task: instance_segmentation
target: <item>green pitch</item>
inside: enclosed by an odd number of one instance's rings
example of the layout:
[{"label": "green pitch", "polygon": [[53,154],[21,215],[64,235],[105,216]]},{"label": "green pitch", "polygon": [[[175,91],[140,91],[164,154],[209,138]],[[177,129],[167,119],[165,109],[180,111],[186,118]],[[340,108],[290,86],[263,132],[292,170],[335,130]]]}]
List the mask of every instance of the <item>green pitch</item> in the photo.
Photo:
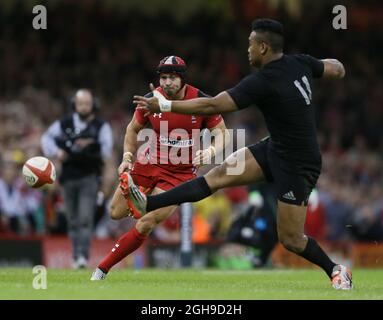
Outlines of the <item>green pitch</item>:
[{"label": "green pitch", "polygon": [[317,269],[303,270],[282,270],[278,269],[246,271],[227,271],[198,269],[188,270],[160,270],[156,269],[132,270],[112,270],[105,281],[89,282],[92,270],[65,270],[47,269],[47,289],[35,290],[32,286],[33,278],[37,275],[32,273],[32,269],[12,268],[0,268],[0,299],[120,299],[139,300],[162,299],[180,300],[207,299],[239,299],[243,300],[268,299],[383,299],[383,270],[375,270],[357,269],[353,270],[354,290],[350,292],[336,291],[331,287],[330,282],[323,272]]}]

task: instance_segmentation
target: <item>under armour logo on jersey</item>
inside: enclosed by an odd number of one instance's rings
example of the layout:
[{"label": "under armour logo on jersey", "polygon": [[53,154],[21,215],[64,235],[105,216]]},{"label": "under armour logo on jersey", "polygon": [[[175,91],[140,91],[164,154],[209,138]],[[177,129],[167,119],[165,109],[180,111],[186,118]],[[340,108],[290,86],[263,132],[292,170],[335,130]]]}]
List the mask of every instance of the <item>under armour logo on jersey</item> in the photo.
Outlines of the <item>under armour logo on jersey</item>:
[{"label": "under armour logo on jersey", "polygon": [[288,192],[281,197],[288,200],[296,200],[295,196],[294,195],[293,191],[290,191]]},{"label": "under armour logo on jersey", "polygon": [[154,113],[153,116],[155,119],[158,115],[159,118],[162,118],[162,113]]}]

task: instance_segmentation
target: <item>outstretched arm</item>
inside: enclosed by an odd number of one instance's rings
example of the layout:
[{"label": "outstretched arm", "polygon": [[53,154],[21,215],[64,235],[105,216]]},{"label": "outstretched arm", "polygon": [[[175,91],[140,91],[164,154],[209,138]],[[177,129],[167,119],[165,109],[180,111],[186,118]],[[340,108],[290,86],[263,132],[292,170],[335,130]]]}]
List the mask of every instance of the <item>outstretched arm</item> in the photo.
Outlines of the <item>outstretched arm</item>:
[{"label": "outstretched arm", "polygon": [[174,101],[166,100],[159,92],[155,91],[153,86],[151,84],[151,88],[155,96],[151,98],[147,98],[140,96],[134,96],[134,100],[133,102],[137,104],[137,109],[141,109],[148,110],[153,113],[156,112],[172,112],[181,114],[204,115],[209,115],[225,113],[236,111],[237,107],[234,101],[226,91],[222,92],[216,96],[211,98],[200,98],[178,101]]},{"label": "outstretched arm", "polygon": [[336,59],[325,59],[321,60],[324,64],[323,78],[327,78],[340,79],[344,77],[345,75],[345,69],[342,63]]}]

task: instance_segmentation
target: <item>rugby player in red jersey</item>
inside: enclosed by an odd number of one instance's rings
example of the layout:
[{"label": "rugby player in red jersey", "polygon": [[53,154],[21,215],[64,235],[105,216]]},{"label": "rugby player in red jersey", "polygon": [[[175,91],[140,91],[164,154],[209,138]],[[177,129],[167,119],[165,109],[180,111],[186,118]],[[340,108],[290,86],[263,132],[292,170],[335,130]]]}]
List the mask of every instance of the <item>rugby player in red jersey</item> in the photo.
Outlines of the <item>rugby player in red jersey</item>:
[{"label": "rugby player in red jersey", "polygon": [[[119,174],[129,171],[135,182],[146,194],[158,194],[196,177],[196,168],[202,164],[209,163],[212,158],[223,150],[229,139],[224,121],[221,115],[197,116],[168,113],[156,113],[147,115],[141,110],[136,110],[132,119],[126,129],[123,160],[119,168]],[[121,219],[132,214],[137,220],[136,225],[119,239],[113,249],[100,263],[92,275],[91,280],[103,280],[111,268],[125,257],[139,248],[154,228],[171,215],[177,206],[171,206],[155,210],[142,217],[130,212],[120,188],[117,188],[113,197],[110,208],[110,216],[114,219]],[[161,60],[157,68],[160,85],[157,90],[170,100],[185,100],[208,96],[201,91],[185,82],[186,66],[184,60],[176,56],[168,56]],[[210,147],[199,151],[200,132],[205,128],[211,131],[215,130],[214,139]],[[153,130],[152,135],[146,148],[142,146],[138,148],[138,133],[149,124]],[[154,96],[151,91],[146,97]],[[137,157],[134,162],[134,156],[137,152]]]}]

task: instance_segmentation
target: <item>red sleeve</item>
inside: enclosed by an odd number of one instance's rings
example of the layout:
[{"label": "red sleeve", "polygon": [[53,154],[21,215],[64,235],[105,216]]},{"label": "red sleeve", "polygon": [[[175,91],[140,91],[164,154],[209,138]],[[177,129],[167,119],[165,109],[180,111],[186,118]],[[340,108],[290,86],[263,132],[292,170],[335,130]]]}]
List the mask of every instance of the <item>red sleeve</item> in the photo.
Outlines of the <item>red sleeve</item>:
[{"label": "red sleeve", "polygon": [[140,110],[136,109],[134,113],[134,116],[137,122],[144,126],[145,126],[148,121],[148,117],[146,115],[144,118],[144,114],[142,110]]},{"label": "red sleeve", "polygon": [[221,115],[211,115],[209,116],[205,116],[203,119],[202,125],[204,129],[205,128],[209,129],[213,128],[219,124],[223,119]]}]

